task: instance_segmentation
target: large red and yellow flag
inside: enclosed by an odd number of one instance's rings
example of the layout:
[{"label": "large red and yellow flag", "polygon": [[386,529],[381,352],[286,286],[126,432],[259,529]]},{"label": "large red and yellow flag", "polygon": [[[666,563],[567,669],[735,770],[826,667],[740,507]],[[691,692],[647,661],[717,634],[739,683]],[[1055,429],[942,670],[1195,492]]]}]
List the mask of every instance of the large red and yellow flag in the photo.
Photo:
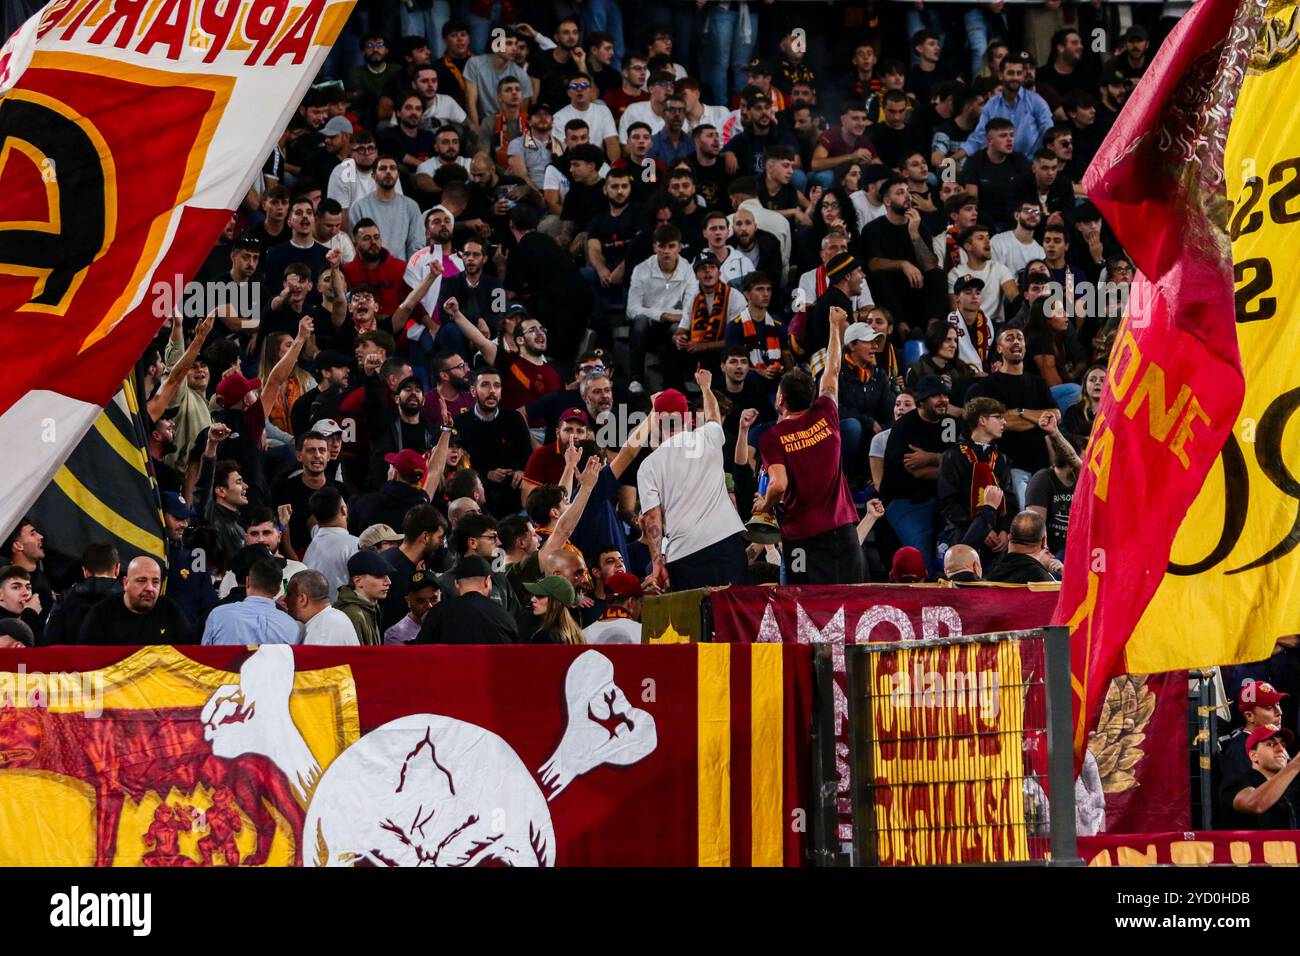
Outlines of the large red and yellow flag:
[{"label": "large red and yellow flag", "polygon": [[[1274,573],[1232,579],[1223,573],[1254,558],[1224,563],[1229,551],[1246,550],[1266,535],[1262,523],[1249,545],[1242,535],[1240,505],[1233,487],[1241,460],[1232,433],[1248,389],[1267,388],[1249,362],[1244,376],[1240,354],[1261,345],[1250,337],[1269,324],[1264,318],[1269,260],[1242,256],[1243,215],[1257,227],[1264,210],[1232,205],[1241,188],[1244,157],[1300,144],[1282,87],[1295,79],[1290,67],[1257,76],[1251,58],[1279,37],[1258,0],[1202,0],[1181,20],[1135,91],[1087,174],[1084,185],[1140,271],[1114,353],[1074,501],[1065,577],[1055,621],[1071,626],[1076,755],[1082,755],[1088,728],[1113,676],[1265,657],[1276,632],[1256,641],[1246,622],[1264,606],[1285,605],[1291,598]],[[1223,483],[1208,479],[1222,449],[1230,476],[1226,520]],[[1265,176],[1284,174],[1260,158],[1249,173],[1260,190]],[[1218,569],[1214,586],[1196,575]],[[1273,320],[1271,336],[1283,333],[1282,317]],[[1285,216],[1290,207],[1284,198],[1275,206]],[[1296,38],[1293,19],[1288,42],[1294,52]]]},{"label": "large red and yellow flag", "polygon": [[0,378],[0,446],[14,451],[0,477],[0,528],[9,528],[35,499],[108,402],[160,323],[155,287],[177,288],[195,273],[252,180],[346,21],[352,0],[56,0],[19,29],[0,50],[0,300],[0,354],[6,357],[5,375]]}]

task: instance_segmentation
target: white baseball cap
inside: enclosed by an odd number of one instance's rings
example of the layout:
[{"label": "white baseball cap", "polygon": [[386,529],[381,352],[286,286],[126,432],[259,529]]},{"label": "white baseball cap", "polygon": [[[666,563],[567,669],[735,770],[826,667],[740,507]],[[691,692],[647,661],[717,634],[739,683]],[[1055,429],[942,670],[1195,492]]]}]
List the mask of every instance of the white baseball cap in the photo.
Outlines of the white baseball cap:
[{"label": "white baseball cap", "polygon": [[856,322],[848,326],[844,334],[843,343],[847,345],[860,341],[871,342],[883,337],[884,333],[864,322]]}]

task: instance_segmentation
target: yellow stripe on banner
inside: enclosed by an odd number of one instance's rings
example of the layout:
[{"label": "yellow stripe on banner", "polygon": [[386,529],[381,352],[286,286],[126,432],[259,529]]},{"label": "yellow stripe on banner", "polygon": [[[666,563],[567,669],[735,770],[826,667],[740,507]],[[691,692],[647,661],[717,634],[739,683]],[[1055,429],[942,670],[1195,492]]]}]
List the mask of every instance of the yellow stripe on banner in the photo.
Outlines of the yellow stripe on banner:
[{"label": "yellow stripe on banner", "polygon": [[148,475],[143,458],[142,451],[124,436],[111,421],[107,415],[102,414],[94,421],[94,428],[122,459],[127,464],[142,476]]},{"label": "yellow stripe on banner", "polygon": [[782,866],[784,862],[784,825],[783,784],[784,780],[783,723],[784,713],[783,644],[750,644],[751,662],[751,776],[751,866]]},{"label": "yellow stripe on banner", "polygon": [[698,850],[698,865],[720,867],[731,865],[730,752],[731,717],[730,708],[730,644],[698,644],[697,683]]},{"label": "yellow stripe on banner", "polygon": [[160,557],[165,554],[162,539],[145,531],[110,509],[92,493],[64,466],[54,475],[54,482],[74,504],[100,525],[123,540],[139,548],[146,553]]}]

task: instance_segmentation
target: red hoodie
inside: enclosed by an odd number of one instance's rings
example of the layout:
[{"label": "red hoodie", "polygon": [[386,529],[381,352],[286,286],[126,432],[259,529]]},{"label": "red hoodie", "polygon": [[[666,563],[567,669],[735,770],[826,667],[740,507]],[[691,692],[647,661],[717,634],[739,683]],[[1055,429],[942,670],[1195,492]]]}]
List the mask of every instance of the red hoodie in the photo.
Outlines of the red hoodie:
[{"label": "red hoodie", "polygon": [[342,269],[349,288],[364,284],[374,288],[379,310],[383,315],[391,316],[400,305],[406,294],[403,278],[407,262],[390,255],[386,249],[381,249],[382,258],[376,266],[368,266],[359,254]]}]

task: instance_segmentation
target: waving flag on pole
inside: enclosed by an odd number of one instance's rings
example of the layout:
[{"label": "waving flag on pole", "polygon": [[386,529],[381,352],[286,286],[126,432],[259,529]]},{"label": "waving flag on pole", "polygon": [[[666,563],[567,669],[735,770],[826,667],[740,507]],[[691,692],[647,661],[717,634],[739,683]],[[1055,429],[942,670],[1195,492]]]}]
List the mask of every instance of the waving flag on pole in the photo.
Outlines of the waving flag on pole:
[{"label": "waving flag on pole", "polygon": [[345,24],[354,0],[55,0],[20,28],[0,50],[0,306],[0,353],[7,361],[0,382],[0,446],[11,453],[0,475],[0,529],[7,530],[27,510],[110,400],[171,307],[160,308],[156,287],[175,288],[195,274]]},{"label": "waving flag on pole", "polygon": [[[1055,620],[1072,628],[1076,758],[1081,758],[1090,725],[1113,675],[1162,670],[1267,656],[1251,651],[1245,619],[1262,603],[1287,603],[1288,592],[1264,593],[1234,609],[1218,605],[1219,597],[1185,595],[1134,633],[1163,581],[1191,570],[1170,560],[1176,540],[1213,538],[1238,519],[1231,509],[1223,520],[1224,486],[1206,482],[1222,449],[1226,453],[1251,375],[1242,373],[1237,324],[1253,317],[1240,259],[1234,279],[1234,246],[1242,215],[1232,215],[1232,201],[1244,178],[1227,157],[1249,129],[1255,149],[1300,145],[1294,113],[1242,95],[1253,53],[1274,38],[1259,0],[1201,0],[1180,22],[1136,89],[1085,177],[1085,187],[1140,271],[1114,351],[1074,500],[1065,575]],[[1197,494],[1220,505],[1217,523],[1184,523]],[[1272,109],[1280,140],[1260,143],[1259,111]],[[1224,558],[1214,540],[1191,560],[1213,567]],[[1285,82],[1295,84],[1293,65],[1275,73],[1272,104]],[[1287,43],[1295,50],[1294,18]]]}]

